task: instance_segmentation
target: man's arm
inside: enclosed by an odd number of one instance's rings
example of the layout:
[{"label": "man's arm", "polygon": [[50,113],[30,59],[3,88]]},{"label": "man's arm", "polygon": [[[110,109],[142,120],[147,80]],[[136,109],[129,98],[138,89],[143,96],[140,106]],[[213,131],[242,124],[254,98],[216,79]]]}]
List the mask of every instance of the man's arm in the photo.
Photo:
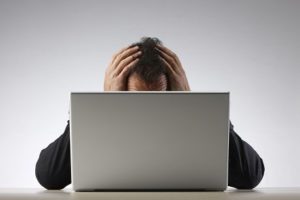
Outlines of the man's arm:
[{"label": "man's arm", "polygon": [[67,125],[63,134],[53,142],[46,148],[41,151],[40,155],[36,164],[36,170],[35,168],[36,177],[40,184],[47,189],[61,189],[70,184],[71,182],[71,176],[70,153],[70,141],[69,137],[70,133],[69,126],[69,120]]},{"label": "man's arm", "polygon": [[[36,177],[40,184],[47,189],[61,189],[71,183],[71,175],[70,152],[70,139],[69,120],[68,124],[63,134],[46,148],[41,151],[39,158],[36,165]],[[104,89],[106,91],[119,91],[126,90],[127,84],[125,84],[129,74],[130,70],[138,60],[141,53],[138,46],[131,46],[124,48],[114,55],[110,64],[106,71]]]},{"label": "man's arm", "polygon": [[233,124],[230,124],[229,161],[229,175],[228,182],[229,186],[234,187],[240,189],[251,189],[255,187],[259,184],[262,179],[264,174],[264,170],[265,170],[263,161],[254,149],[247,143],[240,138],[236,133],[233,128]]},{"label": "man's arm", "polygon": [[[232,124],[230,124],[230,136],[229,159],[229,186],[241,189],[251,189],[258,185],[262,179],[264,174],[264,165],[262,160],[254,149],[248,144],[239,137],[234,130]],[[167,68],[168,79],[170,86],[170,90],[177,90],[188,91],[190,90],[188,82],[184,71],[181,63],[179,59],[176,54],[169,49],[163,46],[159,45],[156,47],[160,54],[162,61],[166,64]]]}]

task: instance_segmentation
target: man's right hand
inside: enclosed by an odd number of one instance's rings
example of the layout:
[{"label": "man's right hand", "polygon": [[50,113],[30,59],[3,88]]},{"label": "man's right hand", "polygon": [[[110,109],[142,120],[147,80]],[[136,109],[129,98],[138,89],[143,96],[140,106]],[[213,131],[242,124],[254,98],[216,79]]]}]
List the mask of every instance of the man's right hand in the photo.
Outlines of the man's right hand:
[{"label": "man's right hand", "polygon": [[141,50],[140,52],[138,46],[130,46],[132,47],[128,47],[124,48],[114,55],[111,62],[106,70],[105,76],[104,87],[104,91],[123,91],[127,90],[127,81],[130,70],[138,61],[140,59],[138,58],[141,54]]},{"label": "man's right hand", "polygon": [[190,91],[190,89],[188,81],[185,72],[179,59],[176,54],[166,47],[158,44],[157,49],[160,53],[160,57],[167,67],[169,86],[170,90],[173,91]]}]

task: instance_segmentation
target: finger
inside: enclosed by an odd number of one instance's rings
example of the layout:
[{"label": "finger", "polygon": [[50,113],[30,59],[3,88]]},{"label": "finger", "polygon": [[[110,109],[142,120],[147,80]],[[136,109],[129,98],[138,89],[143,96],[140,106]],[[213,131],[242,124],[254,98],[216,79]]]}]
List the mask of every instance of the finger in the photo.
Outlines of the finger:
[{"label": "finger", "polygon": [[119,75],[119,76],[123,78],[127,78],[128,75],[133,66],[138,62],[139,58],[136,58],[136,59],[132,61],[127,65],[125,66]]},{"label": "finger", "polygon": [[176,74],[176,73],[170,64],[162,57],[160,57],[161,59],[167,67],[167,69],[165,69],[169,72],[167,73],[172,76]]},{"label": "finger", "polygon": [[178,60],[179,62],[179,60],[176,54],[172,51],[166,47],[161,45],[157,45],[158,49],[164,52],[171,57],[172,57],[177,61]]},{"label": "finger", "polygon": [[137,49],[139,48],[135,45],[136,46],[129,45],[131,46],[126,47],[122,49],[117,53],[113,56],[113,58],[106,71],[110,73],[114,73],[114,71],[117,66],[116,64],[115,66],[116,60],[120,55],[126,51],[133,49]]},{"label": "finger", "polygon": [[131,55],[135,53],[139,50],[139,47],[137,46],[133,46],[135,47],[130,47],[132,48],[127,49],[117,56],[114,62],[113,63],[113,64],[116,68],[122,60]]},{"label": "finger", "polygon": [[127,66],[127,64],[128,64],[132,61],[139,57],[140,56],[142,52],[140,51],[136,52],[136,53],[132,55],[127,57],[128,58],[123,59],[115,69],[115,73],[118,74],[123,70],[123,68]]},{"label": "finger", "polygon": [[117,56],[129,48],[133,47],[132,46],[128,46],[123,48],[113,55],[111,62],[111,64],[114,62]]},{"label": "finger", "polygon": [[171,50],[166,47],[162,45],[158,45],[160,44],[156,45],[157,48],[163,51],[171,56],[174,56],[175,54],[175,53],[171,51]]},{"label": "finger", "polygon": [[168,63],[173,70],[174,71],[176,72],[179,71],[177,68],[178,65],[173,58],[164,52],[158,49],[159,52],[161,57],[162,58]]}]

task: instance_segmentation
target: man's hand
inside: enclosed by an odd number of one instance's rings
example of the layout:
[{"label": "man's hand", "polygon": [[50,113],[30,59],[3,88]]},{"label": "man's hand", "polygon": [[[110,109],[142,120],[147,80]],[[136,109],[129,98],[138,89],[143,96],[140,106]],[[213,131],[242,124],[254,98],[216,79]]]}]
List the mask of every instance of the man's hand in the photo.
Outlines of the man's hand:
[{"label": "man's hand", "polygon": [[157,49],[160,53],[160,56],[163,62],[166,64],[167,68],[169,87],[171,91],[190,91],[190,89],[185,73],[180,61],[176,54],[167,48],[161,45],[157,45]]},{"label": "man's hand", "polygon": [[107,69],[106,69],[104,85],[104,91],[122,91],[127,90],[127,81],[130,70],[137,62],[141,53],[139,50],[138,46],[134,46],[132,47],[127,47],[121,50],[113,56],[112,60]]}]

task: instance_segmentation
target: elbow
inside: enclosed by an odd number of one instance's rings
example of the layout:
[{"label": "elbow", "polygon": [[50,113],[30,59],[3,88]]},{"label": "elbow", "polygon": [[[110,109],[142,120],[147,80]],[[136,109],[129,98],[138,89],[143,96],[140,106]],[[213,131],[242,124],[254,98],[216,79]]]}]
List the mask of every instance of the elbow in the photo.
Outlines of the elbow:
[{"label": "elbow", "polygon": [[253,189],[259,184],[262,179],[262,177],[244,177],[243,181],[241,185],[236,188],[239,189],[245,189],[249,190]]},{"label": "elbow", "polygon": [[261,159],[260,165],[261,165],[258,169],[255,174],[251,174],[245,175],[242,179],[242,184],[237,188],[240,189],[249,189],[247,190],[253,189],[258,186],[262,179],[263,179],[265,168],[264,170],[264,165],[262,160]]},{"label": "elbow", "polygon": [[42,176],[40,176],[37,172],[36,177],[40,185],[44,187],[45,189],[50,190],[59,190],[63,189],[66,185],[63,185],[59,183],[58,184],[56,180],[50,177]]},{"label": "elbow", "polygon": [[41,186],[48,190],[59,190],[63,189],[66,185],[67,184],[63,184],[57,180],[57,178],[49,173],[44,171],[40,171],[37,167],[35,172],[37,180]]},{"label": "elbow", "polygon": [[49,170],[49,167],[44,165],[43,164],[39,159],[36,164],[35,171],[35,173],[37,180],[41,186],[48,190],[60,190],[67,186],[69,183],[65,182],[67,181],[62,180],[62,177],[61,177],[57,174],[55,172],[51,172],[51,170]]},{"label": "elbow", "polygon": [[52,178],[48,179],[41,179],[37,177],[37,179],[41,186],[43,186],[45,189],[50,190],[60,190],[64,188],[66,186],[58,184],[57,185],[56,181],[51,179]]}]

